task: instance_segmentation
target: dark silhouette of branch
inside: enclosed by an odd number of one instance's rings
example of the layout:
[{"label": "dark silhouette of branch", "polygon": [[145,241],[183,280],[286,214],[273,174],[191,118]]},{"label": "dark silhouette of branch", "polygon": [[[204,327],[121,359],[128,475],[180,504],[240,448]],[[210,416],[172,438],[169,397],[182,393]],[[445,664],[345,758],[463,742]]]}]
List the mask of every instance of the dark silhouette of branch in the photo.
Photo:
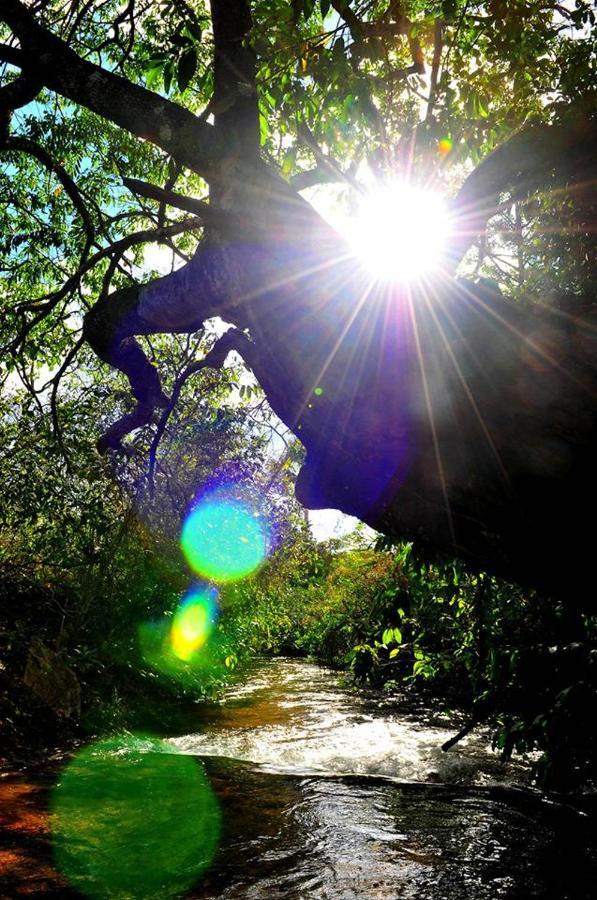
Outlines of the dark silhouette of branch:
[{"label": "dark silhouette of branch", "polygon": [[424,74],[425,70],[424,55],[419,41],[413,33],[413,23],[407,16],[403,14],[399,3],[392,3],[384,16],[376,21],[369,22],[363,20],[351,9],[348,0],[332,0],[331,5],[349,27],[355,40],[371,37],[380,37],[403,36],[407,37],[413,64],[410,68],[400,70],[401,75]]},{"label": "dark silhouette of branch", "polygon": [[23,152],[37,159],[43,166],[56,175],[80,216],[83,222],[86,238],[81,257],[82,262],[86,258],[95,240],[95,229],[91,217],[75,182],[62,165],[54,160],[46,150],[30,139],[18,136],[10,136],[3,145],[5,149]]},{"label": "dark silhouette of branch", "polygon": [[166,188],[161,188],[144,181],[135,178],[123,177],[123,183],[128,189],[137,194],[180,209],[201,217],[205,224],[212,224],[222,231],[237,234],[242,227],[239,221],[230,213],[203,201],[182,195]]},{"label": "dark silhouette of branch", "polygon": [[508,191],[511,200],[523,198],[536,190],[557,184],[583,183],[595,178],[597,167],[594,150],[597,139],[597,92],[593,92],[566,106],[556,124],[536,122],[526,126],[485,158],[468,176],[451,205],[455,237],[451,243],[446,269],[453,273],[470,246],[484,234],[488,221],[499,211],[501,195]]},{"label": "dark silhouette of branch", "polygon": [[129,248],[142,243],[161,242],[168,238],[185,232],[203,227],[203,221],[197,218],[193,218],[159,229],[149,229],[133,233],[103,248],[83,263],[65,282],[56,292],[20,306],[18,311],[24,313],[28,310],[34,311],[37,315],[25,322],[21,330],[5,350],[14,351],[20,346],[34,327],[40,322],[65,298],[78,287],[83,276],[105,258],[113,256],[119,257]]},{"label": "dark silhouette of branch", "polygon": [[21,68],[25,65],[26,59],[25,54],[17,48],[7,44],[0,43],[0,60],[13,66]]},{"label": "dark silhouette of branch", "polygon": [[226,154],[226,147],[222,146],[215,129],[178,105],[107,70],[81,58],[63,41],[39,23],[33,13],[19,0],[2,0],[0,7],[0,20],[6,23],[20,41],[23,50],[20,54],[2,44],[0,57],[13,64],[22,66],[25,72],[42,81],[45,86],[76,103],[86,107],[104,118],[163,149],[177,160],[208,179],[216,174],[222,159]]},{"label": "dark silhouette of branch", "polygon": [[[301,122],[298,127],[297,132],[298,138],[310,149],[314,156],[318,165],[319,171],[328,172],[330,177],[324,180],[331,181],[344,182],[350,184],[357,192],[362,192],[363,189],[349,173],[345,173],[339,163],[332,157],[321,149],[313,134],[305,122]],[[293,187],[297,187],[294,180],[292,180]],[[321,179],[314,183],[321,183]]]},{"label": "dark silhouette of branch", "polygon": [[81,335],[66,357],[57,373],[52,377],[52,389],[50,397],[50,406],[51,416],[54,434],[63,456],[67,470],[70,472],[70,460],[63,441],[62,432],[59,419],[57,404],[57,398],[60,382],[64,374],[76,356],[84,342],[84,337]]},{"label": "dark silhouette of branch", "polygon": [[429,96],[426,113],[426,122],[431,121],[437,92],[438,80],[441,63],[441,59],[443,47],[443,24],[441,18],[436,18],[434,25],[434,47],[430,79]]},{"label": "dark silhouette of branch", "polygon": [[221,369],[230,351],[235,350],[242,355],[250,343],[246,335],[233,327],[219,338],[211,349],[202,360],[196,361],[188,365],[176,380],[168,404],[162,412],[149,452],[149,459],[148,478],[151,490],[153,486],[158,449],[169,419],[178,401],[182,389],[187,380],[194,374],[206,368]]}]

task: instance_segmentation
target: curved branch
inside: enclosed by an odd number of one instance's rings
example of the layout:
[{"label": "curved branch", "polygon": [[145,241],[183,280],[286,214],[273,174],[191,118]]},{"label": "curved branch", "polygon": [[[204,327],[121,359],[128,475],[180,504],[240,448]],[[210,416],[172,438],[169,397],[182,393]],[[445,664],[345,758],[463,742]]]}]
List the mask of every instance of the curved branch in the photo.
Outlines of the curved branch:
[{"label": "curved branch", "polygon": [[213,205],[192,197],[187,197],[168,189],[161,188],[139,179],[124,177],[122,180],[124,185],[132,192],[144,197],[187,211],[201,217],[205,224],[211,224],[218,228],[222,233],[226,233],[232,236],[238,236],[239,232],[247,228],[247,223],[242,223],[232,214]]},{"label": "curved branch", "polygon": [[129,247],[144,243],[161,242],[167,238],[191,230],[203,227],[203,222],[196,217],[167,227],[136,232],[109,245],[84,262],[73,275],[68,278],[62,287],[48,297],[35,300],[18,308],[19,313],[30,309],[38,313],[32,319],[26,322],[19,333],[5,350],[14,352],[22,343],[33,328],[47,316],[69,293],[77,288],[83,276],[103,259],[112,256],[120,257]]},{"label": "curved branch", "polygon": [[0,88],[0,110],[2,111],[15,109],[25,105],[33,100],[41,90],[43,86],[39,80],[27,75],[21,75],[1,87]]},{"label": "curved branch", "polygon": [[[216,185],[226,182],[225,192],[232,185],[253,220],[256,205],[264,225],[281,241],[290,233],[294,242],[299,230],[316,245],[323,238],[333,244],[338,238],[320,215],[250,148],[230,140],[225,129],[215,128],[182,107],[105,69],[80,58],[66,43],[38,23],[32,12],[19,0],[1,0],[0,19],[10,27],[21,43],[23,51],[5,52],[5,45],[0,46],[0,57],[14,61],[28,74],[40,79],[46,87],[162,149],[175,160]],[[246,82],[237,80],[235,105],[241,105],[241,97],[247,90]],[[242,27],[233,42],[236,47],[241,47],[245,32]],[[256,100],[254,96],[248,105],[255,106]]]},{"label": "curved branch", "polygon": [[501,194],[507,191],[511,192],[512,199],[521,198],[543,187],[558,183],[578,183],[586,180],[588,173],[596,174],[595,149],[597,138],[597,93],[592,93],[567,106],[558,124],[534,123],[524,128],[499,147],[477,166],[468,177],[451,205],[452,218],[455,237],[450,246],[447,264],[448,271],[454,272],[470,246],[484,234],[488,221],[498,212]]},{"label": "curved branch", "polygon": [[75,182],[62,165],[54,160],[46,150],[32,140],[18,136],[13,136],[8,138],[4,145],[5,149],[23,152],[37,159],[43,166],[56,175],[80,216],[83,222],[86,238],[84,248],[82,252],[82,261],[86,258],[95,239],[95,229],[90,215]]},{"label": "curved branch", "polygon": [[106,119],[161,148],[194,171],[209,179],[217,174],[226,149],[220,141],[215,129],[178,105],[103,68],[80,58],[66,43],[39,24],[31,11],[19,0],[2,0],[0,7],[0,20],[6,23],[18,38],[23,49],[22,54],[1,46],[0,56],[22,67],[28,73],[41,80],[45,86],[78,104],[82,105]]},{"label": "curved branch", "polygon": [[219,338],[203,359],[192,363],[179,375],[174,385],[170,399],[160,418],[149,452],[149,458],[148,479],[151,486],[153,483],[157,458],[157,452],[169,419],[178,401],[182,389],[189,377],[205,368],[211,368],[218,369],[222,368],[229,353],[234,350],[243,355],[250,343],[248,336],[233,327]]},{"label": "curved branch", "polygon": [[84,342],[82,334],[67,355],[57,373],[52,379],[52,389],[50,397],[50,406],[52,423],[55,437],[62,452],[67,470],[70,472],[70,461],[63,441],[57,406],[57,398],[60,381],[66,371],[76,356]]}]

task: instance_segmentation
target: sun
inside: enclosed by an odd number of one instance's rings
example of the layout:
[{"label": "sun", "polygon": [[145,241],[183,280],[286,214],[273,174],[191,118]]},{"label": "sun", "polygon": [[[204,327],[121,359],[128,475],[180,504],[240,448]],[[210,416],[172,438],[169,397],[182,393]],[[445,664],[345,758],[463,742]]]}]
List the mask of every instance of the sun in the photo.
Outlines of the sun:
[{"label": "sun", "polygon": [[363,265],[376,279],[392,281],[409,282],[431,276],[439,270],[450,231],[448,209],[441,195],[427,189],[404,183],[394,182],[367,194],[363,198],[354,216],[347,220],[345,234],[355,254]]}]

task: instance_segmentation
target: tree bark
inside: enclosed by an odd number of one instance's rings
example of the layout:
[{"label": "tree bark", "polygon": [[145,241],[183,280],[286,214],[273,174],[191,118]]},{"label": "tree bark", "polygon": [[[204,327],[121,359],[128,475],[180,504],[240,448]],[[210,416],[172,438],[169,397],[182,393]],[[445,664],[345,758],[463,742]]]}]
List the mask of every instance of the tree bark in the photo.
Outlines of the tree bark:
[{"label": "tree bark", "polygon": [[[22,42],[24,70],[46,86],[158,146],[210,181],[215,208],[254,225],[234,241],[215,221],[191,262],[173,275],[102,298],[85,319],[85,336],[101,358],[127,373],[138,404],[132,425],[147,421],[154,407],[167,405],[156,369],[146,360],[134,336],[160,332],[191,332],[216,314],[245,333],[237,348],[254,370],[274,411],[302,441],[308,453],[297,483],[297,496],[307,508],[332,507],[356,516],[382,532],[418,542],[431,553],[456,554],[476,566],[580,603],[589,599],[580,586],[592,573],[592,540],[588,525],[596,505],[594,452],[597,438],[593,407],[597,387],[591,326],[582,321],[519,308],[486,287],[445,275],[424,287],[402,288],[372,283],[351,257],[344,243],[294,191],[259,159],[252,55],[245,42],[250,22],[246,3],[212,2],[216,48],[215,126],[210,126],[183,109],[81,59],[42,26],[19,0],[3,0],[0,15]],[[580,180],[595,146],[594,103],[573,134],[564,124],[533,126],[490,156],[466,181],[454,205],[462,226],[447,261],[453,270],[477,234],[482,233],[504,190],[531,190],[559,169]]]}]

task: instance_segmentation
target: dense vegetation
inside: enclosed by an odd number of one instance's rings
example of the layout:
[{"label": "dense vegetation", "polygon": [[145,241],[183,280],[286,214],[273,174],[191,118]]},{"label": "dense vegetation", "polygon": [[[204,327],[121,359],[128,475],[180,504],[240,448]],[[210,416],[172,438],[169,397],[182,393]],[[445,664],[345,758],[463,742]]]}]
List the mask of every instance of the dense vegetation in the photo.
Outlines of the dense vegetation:
[{"label": "dense vegetation", "polygon": [[[425,692],[437,703],[466,709],[471,723],[489,722],[501,751],[542,750],[539,778],[545,786],[576,790],[597,778],[597,732],[591,711],[597,697],[597,623],[590,593],[580,594],[580,574],[593,566],[586,553],[567,554],[576,532],[588,533],[580,517],[559,521],[548,546],[565,550],[540,562],[542,590],[511,584],[449,554],[429,552],[434,539],[420,526],[418,542],[380,538],[375,549],[359,534],[344,542],[315,543],[292,489],[307,447],[331,482],[344,440],[354,496],[370,473],[354,464],[381,443],[378,435],[352,425],[375,407],[372,389],[353,404],[357,418],[339,430],[337,414],[350,406],[341,391],[358,379],[343,319],[318,306],[316,280],[303,284],[276,306],[237,245],[252,247],[262,225],[275,234],[275,285],[284,284],[289,247],[278,248],[278,233],[301,248],[295,222],[314,215],[293,191],[327,186],[336,208],[350,212],[365,184],[416,170],[417,181],[456,195],[463,184],[480,192],[480,213],[453,252],[462,274],[529,322],[539,307],[549,309],[549,327],[538,317],[522,362],[534,380],[503,370],[500,383],[479,383],[491,398],[522,383],[518,406],[533,423],[534,401],[547,393],[546,432],[527,448],[513,427],[515,486],[540,509],[549,508],[552,483],[559,503],[569,502],[568,476],[583,486],[582,465],[593,470],[590,400],[551,429],[562,384],[550,379],[571,364],[576,386],[594,354],[595,202],[585,167],[594,166],[595,70],[594,13],[589,3],[492,2],[229,2],[68,2],[0,3],[0,328],[2,396],[0,403],[0,715],[4,743],[18,753],[70,736],[130,728],[175,729],[187,703],[216,695],[254,653],[303,654],[348,671],[355,680],[391,692]],[[197,490],[217,473],[245,486],[267,516],[272,534],[269,559],[253,578],[221,588],[219,620],[197,663],[164,671],[143,645],[143,626],[170,621],[191,580],[179,547],[180,526]],[[321,440],[312,377],[321,367],[302,355],[315,346],[327,360],[332,345],[340,361],[321,404],[339,393],[327,420],[336,447]],[[159,304],[156,327],[139,326],[138,307],[155,286],[174,302],[171,322]],[[190,270],[200,287],[181,325],[178,289]],[[381,374],[376,428],[384,414],[394,374]],[[102,66],[105,94],[90,88],[90,63]],[[244,14],[213,28],[210,9],[222,17],[234,6]],[[232,44],[238,56],[233,82],[222,61]],[[487,493],[487,508],[498,510],[507,492]],[[268,191],[277,196],[269,213],[254,200]],[[436,481],[432,519],[445,515]],[[484,514],[484,483],[470,480]],[[550,595],[551,568],[558,566],[558,596]]]},{"label": "dense vegetation", "polygon": [[[251,400],[231,408],[207,448],[200,423],[222,409],[238,374],[234,369],[207,391],[212,403],[199,410],[191,394],[181,406],[175,446],[170,447],[172,471],[161,478],[150,496],[138,490],[147,480],[143,453],[115,471],[96,455],[81,396],[62,407],[70,453],[68,471],[45,416],[22,391],[4,402],[0,463],[2,474],[0,553],[2,696],[3,738],[17,755],[70,737],[134,727],[176,731],[193,701],[216,696],[224,685],[243,672],[243,663],[256,654],[304,655],[344,670],[359,684],[410,697],[411,705],[421,696],[441,708],[465,709],[470,725],[490,723],[497,747],[506,755],[531,749],[544,751],[537,775],[543,785],[560,789],[585,787],[595,776],[595,730],[587,716],[597,696],[596,618],[466,568],[456,560],[423,561],[410,544],[393,545],[380,537],[376,547],[360,532],[317,544],[289,491],[296,448],[275,463],[267,458],[265,432],[248,423]],[[258,466],[270,473],[266,507],[277,523],[278,547],[255,577],[221,590],[221,618],[198,663],[165,673],[143,654],[139,626],[171,616],[190,583],[177,540],[179,514],[192,498],[194,485],[209,472],[215,452],[219,461],[245,459],[242,478],[259,479]],[[45,648],[57,653],[73,678],[55,677],[49,696],[22,684],[29,656],[39,657]],[[89,404],[98,403],[103,387],[85,385]]]}]

